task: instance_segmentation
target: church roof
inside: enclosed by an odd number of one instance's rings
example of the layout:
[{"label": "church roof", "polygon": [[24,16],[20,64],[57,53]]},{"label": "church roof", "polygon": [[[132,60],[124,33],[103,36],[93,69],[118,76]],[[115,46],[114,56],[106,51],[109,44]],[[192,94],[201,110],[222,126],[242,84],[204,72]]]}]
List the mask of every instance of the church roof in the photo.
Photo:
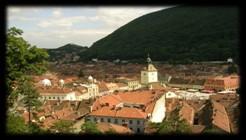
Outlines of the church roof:
[{"label": "church roof", "polygon": [[157,71],[157,70],[154,66],[153,64],[148,64],[148,69],[146,70],[151,71]]}]

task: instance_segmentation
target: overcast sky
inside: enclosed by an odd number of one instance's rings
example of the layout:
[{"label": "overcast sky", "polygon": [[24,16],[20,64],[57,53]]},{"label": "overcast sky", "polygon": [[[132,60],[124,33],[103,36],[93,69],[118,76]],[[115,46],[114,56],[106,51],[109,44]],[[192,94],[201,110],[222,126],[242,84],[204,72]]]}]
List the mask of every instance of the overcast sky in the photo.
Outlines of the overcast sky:
[{"label": "overcast sky", "polygon": [[96,41],[106,36],[114,31],[118,28],[124,25],[132,20],[145,14],[161,10],[171,6],[160,6],[158,7],[65,7],[8,7],[7,12],[7,24],[8,28],[14,26],[23,30],[24,31],[23,35],[24,39],[33,45],[42,48],[56,48],[64,45],[70,43],[72,43],[84,46],[90,46]]}]

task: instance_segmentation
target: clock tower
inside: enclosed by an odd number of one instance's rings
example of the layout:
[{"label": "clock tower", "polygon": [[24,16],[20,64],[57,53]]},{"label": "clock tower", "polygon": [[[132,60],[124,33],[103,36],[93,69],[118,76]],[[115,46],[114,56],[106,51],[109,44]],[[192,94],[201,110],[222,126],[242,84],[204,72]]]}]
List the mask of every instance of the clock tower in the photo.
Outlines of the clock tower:
[{"label": "clock tower", "polygon": [[141,71],[141,83],[143,84],[147,84],[155,82],[158,82],[158,72],[157,70],[152,63],[151,59],[148,54],[147,61],[147,67],[143,67],[145,68]]}]

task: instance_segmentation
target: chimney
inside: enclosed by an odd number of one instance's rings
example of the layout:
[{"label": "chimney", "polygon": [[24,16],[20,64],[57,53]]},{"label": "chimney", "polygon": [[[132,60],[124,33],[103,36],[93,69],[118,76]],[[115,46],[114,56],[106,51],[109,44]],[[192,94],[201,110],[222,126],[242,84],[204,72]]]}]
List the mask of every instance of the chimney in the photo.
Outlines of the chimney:
[{"label": "chimney", "polygon": [[110,109],[113,110],[117,107],[114,105],[112,105],[114,106]]},{"label": "chimney", "polygon": [[116,111],[121,110],[121,107],[116,107]]}]

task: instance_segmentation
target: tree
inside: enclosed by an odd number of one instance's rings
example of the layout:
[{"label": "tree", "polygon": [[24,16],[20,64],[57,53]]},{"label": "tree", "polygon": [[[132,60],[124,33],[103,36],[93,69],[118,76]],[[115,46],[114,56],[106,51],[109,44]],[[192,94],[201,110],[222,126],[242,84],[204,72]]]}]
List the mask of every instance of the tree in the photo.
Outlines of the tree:
[{"label": "tree", "polygon": [[88,121],[86,121],[81,127],[81,131],[85,133],[92,134],[101,134],[101,133],[98,129],[96,125],[96,123]]},{"label": "tree", "polygon": [[8,113],[7,121],[6,125],[7,123],[7,133],[10,134],[20,134],[27,133],[28,131],[28,127],[25,123],[24,119],[22,117],[18,116],[13,113]]},{"label": "tree", "polygon": [[238,72],[237,68],[235,64],[230,64],[228,67],[227,71],[229,75],[230,74],[237,73]]},{"label": "tree", "polygon": [[24,79],[22,86],[21,86],[19,91],[21,92],[19,93],[23,93],[24,97],[22,100],[26,108],[27,106],[29,114],[28,120],[29,118],[29,126],[31,122],[31,113],[32,109],[37,109],[40,105],[41,107],[41,103],[38,99],[39,95],[37,91],[33,87],[31,83],[26,79]]},{"label": "tree", "polygon": [[191,128],[189,124],[183,119],[182,120],[179,116],[179,111],[180,109],[178,108],[174,110],[170,115],[170,117],[166,118],[167,119],[163,121],[160,125],[157,131],[157,133],[162,134],[167,134],[178,133],[178,134],[182,133],[186,133],[186,134],[191,132]]},{"label": "tree", "polygon": [[6,58],[6,68],[7,76],[6,74],[7,94],[7,99],[8,107],[13,107],[13,106],[17,99],[19,92],[15,89],[17,89],[22,86],[22,81],[19,81],[25,77],[26,75],[35,74],[42,74],[46,69],[48,54],[47,53],[44,49],[37,48],[36,46],[32,46],[26,41],[21,37],[23,31],[14,27],[13,27],[7,30],[7,40],[6,47],[7,45]]},{"label": "tree", "polygon": [[31,134],[42,134],[49,133],[47,132],[39,127],[40,126],[35,123],[31,122],[29,125],[28,129],[28,133]]},{"label": "tree", "polygon": [[56,131],[58,131],[58,133],[69,133],[73,132],[74,129],[72,128],[73,124],[73,122],[68,120],[61,120],[55,123],[54,124],[51,128],[55,130]]},{"label": "tree", "polygon": [[83,78],[85,76],[83,70],[81,68],[78,74],[78,77]]},{"label": "tree", "polygon": [[[23,31],[14,27],[7,30],[7,40],[6,47],[7,45],[6,58],[6,73],[7,96],[8,112],[14,112],[21,94],[24,97],[22,101],[28,109],[29,113],[29,127],[31,127],[30,123],[31,117],[31,109],[35,109],[40,103],[38,101],[38,94],[33,87],[33,86],[28,75],[35,74],[41,74],[46,71],[47,60],[48,56],[47,52],[44,50],[31,45],[21,37]],[[10,114],[8,114],[9,123],[7,129],[8,132],[23,132],[22,128],[18,129],[11,127],[13,121],[18,120],[18,118],[14,117]],[[19,124],[23,121],[19,120]]]}]

